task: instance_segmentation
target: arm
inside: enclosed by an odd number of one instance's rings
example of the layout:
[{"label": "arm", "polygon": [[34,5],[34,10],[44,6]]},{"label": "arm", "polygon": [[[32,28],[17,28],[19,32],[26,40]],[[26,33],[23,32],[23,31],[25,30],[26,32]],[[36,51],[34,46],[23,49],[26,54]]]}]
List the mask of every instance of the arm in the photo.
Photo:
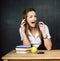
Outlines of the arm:
[{"label": "arm", "polygon": [[44,45],[47,50],[51,50],[52,46],[52,43],[50,37],[49,39],[45,32],[43,33]]},{"label": "arm", "polygon": [[21,26],[19,29],[20,34],[21,38],[22,42],[23,40],[23,45],[26,45],[31,46],[31,44],[26,35],[25,30],[25,25],[24,27],[25,21],[23,20],[22,19]]},{"label": "arm", "polygon": [[23,45],[31,46],[31,44],[26,35],[25,32],[22,32],[23,41]]},{"label": "arm", "polygon": [[[39,23],[40,30],[41,30],[44,41],[44,45],[47,50],[51,50],[52,46],[52,43],[50,37],[51,39],[50,33],[49,35],[49,30],[47,26],[48,25],[46,25],[42,22]],[[40,24],[41,23],[43,24]]]}]

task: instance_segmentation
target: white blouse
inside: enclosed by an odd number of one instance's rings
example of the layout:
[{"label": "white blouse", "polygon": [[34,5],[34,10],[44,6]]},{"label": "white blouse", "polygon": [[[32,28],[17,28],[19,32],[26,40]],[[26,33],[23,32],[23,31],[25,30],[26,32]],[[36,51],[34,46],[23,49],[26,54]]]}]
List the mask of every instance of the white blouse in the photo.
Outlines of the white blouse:
[{"label": "white blouse", "polygon": [[[35,34],[35,38],[29,30],[28,31],[28,37],[32,45],[37,47],[38,48],[42,43],[41,38],[40,38],[38,33]],[[46,24],[45,26],[45,30],[48,37],[49,38],[51,38],[51,36],[49,32],[48,26]],[[19,30],[21,38],[22,41],[23,39],[22,32],[21,31],[21,27]]]}]

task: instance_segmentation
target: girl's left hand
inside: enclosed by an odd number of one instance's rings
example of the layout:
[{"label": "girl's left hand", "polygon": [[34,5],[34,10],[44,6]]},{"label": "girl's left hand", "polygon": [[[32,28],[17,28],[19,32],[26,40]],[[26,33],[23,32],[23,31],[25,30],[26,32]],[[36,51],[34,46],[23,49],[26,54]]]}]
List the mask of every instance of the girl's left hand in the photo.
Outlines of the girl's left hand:
[{"label": "girl's left hand", "polygon": [[39,27],[42,33],[45,33],[45,26],[44,22],[39,22]]}]

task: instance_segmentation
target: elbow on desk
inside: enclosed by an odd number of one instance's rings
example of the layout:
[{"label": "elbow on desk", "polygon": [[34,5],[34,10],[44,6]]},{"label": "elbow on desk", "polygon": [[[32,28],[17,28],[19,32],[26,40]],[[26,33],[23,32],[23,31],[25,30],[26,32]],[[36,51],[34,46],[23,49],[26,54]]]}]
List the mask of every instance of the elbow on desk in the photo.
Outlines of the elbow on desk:
[{"label": "elbow on desk", "polygon": [[48,51],[52,49],[53,48],[47,48]]},{"label": "elbow on desk", "polygon": [[45,46],[47,50],[52,50],[52,42],[50,45],[46,46]]},{"label": "elbow on desk", "polygon": [[51,47],[45,48],[48,50],[52,50],[52,44]]}]

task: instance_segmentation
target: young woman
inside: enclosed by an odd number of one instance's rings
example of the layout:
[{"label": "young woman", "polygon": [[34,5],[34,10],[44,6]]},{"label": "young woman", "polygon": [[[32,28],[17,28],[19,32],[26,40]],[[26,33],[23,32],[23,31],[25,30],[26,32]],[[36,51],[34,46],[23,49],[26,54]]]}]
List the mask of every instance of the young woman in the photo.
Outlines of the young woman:
[{"label": "young woman", "polygon": [[32,46],[30,45],[35,46],[38,48],[42,43],[42,37],[44,42],[45,43],[43,43],[45,47],[47,50],[51,50],[52,46],[51,37],[49,33],[49,30],[46,24],[43,23],[45,22],[37,22],[37,15],[35,9],[31,8],[28,8],[24,10],[21,23],[19,30],[21,38],[22,42],[23,40],[23,45]]}]

